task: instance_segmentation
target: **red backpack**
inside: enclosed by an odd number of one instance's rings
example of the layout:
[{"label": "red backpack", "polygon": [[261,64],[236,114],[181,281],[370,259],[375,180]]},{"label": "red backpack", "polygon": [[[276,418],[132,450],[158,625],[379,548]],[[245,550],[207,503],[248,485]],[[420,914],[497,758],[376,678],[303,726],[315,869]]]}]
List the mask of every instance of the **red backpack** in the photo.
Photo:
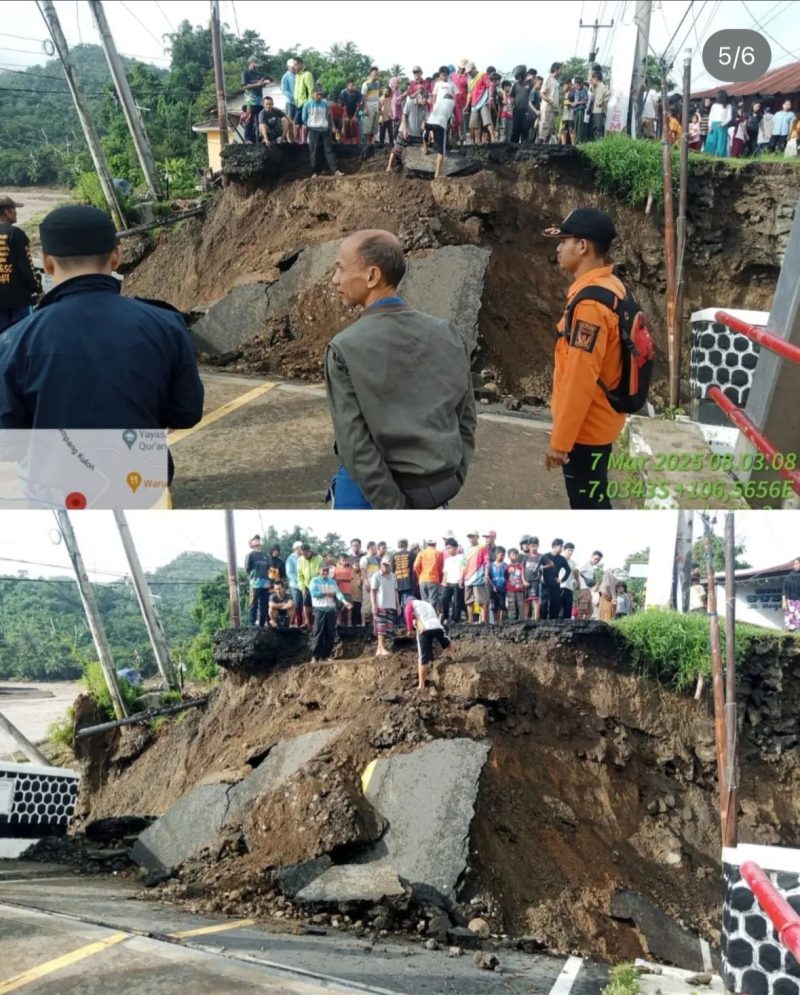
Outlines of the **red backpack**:
[{"label": "red backpack", "polygon": [[573,312],[578,303],[584,300],[593,300],[606,306],[617,316],[621,344],[622,366],[622,375],[618,386],[611,390],[598,378],[598,384],[605,394],[612,408],[619,413],[631,414],[639,411],[646,403],[652,376],[654,357],[654,345],[645,316],[629,287],[625,284],[626,294],[622,300],[609,289],[598,286],[589,286],[579,291],[569,303],[565,313],[565,335],[571,336]]}]

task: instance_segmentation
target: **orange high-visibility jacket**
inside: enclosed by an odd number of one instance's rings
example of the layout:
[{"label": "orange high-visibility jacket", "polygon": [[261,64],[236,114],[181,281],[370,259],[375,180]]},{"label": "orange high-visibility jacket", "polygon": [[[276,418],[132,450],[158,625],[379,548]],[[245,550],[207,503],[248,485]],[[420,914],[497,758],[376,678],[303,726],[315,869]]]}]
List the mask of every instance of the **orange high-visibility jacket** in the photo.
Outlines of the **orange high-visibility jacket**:
[{"label": "orange high-visibility jacket", "polygon": [[[551,443],[555,450],[570,452],[576,443],[586,445],[611,443],[618,437],[625,423],[625,415],[614,411],[597,382],[600,378],[609,389],[615,388],[621,379],[622,363],[618,319],[610,309],[596,301],[584,300],[576,305],[573,315],[571,334],[565,334],[565,315],[559,322],[557,328],[559,334],[555,352],[554,384],[551,401],[553,424]],[[591,285],[607,288],[622,299],[625,295],[624,285],[613,273],[610,265],[593,269],[574,281],[568,292],[567,303],[581,290]]]}]

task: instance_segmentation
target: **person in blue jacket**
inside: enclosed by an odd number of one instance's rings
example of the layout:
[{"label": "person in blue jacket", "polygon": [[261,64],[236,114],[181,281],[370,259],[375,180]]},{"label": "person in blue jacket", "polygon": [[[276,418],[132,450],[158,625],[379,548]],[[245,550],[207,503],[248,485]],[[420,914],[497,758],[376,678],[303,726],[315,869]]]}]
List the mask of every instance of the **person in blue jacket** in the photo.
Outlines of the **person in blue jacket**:
[{"label": "person in blue jacket", "polygon": [[46,216],[40,227],[44,269],[55,284],[31,314],[0,336],[0,429],[173,429],[193,427],[202,417],[204,392],[192,343],[182,315],[169,304],[121,296],[121,282],[112,275],[122,256],[111,217],[93,207],[76,205],[56,209]]}]

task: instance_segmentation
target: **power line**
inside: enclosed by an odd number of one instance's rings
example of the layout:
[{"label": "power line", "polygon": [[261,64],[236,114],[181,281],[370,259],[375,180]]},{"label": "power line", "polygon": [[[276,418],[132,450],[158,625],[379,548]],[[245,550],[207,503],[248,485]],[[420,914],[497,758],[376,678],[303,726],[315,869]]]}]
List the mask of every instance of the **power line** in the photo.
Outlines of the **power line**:
[{"label": "power line", "polygon": [[163,38],[159,39],[150,29],[127,5],[124,0],[120,0],[120,4],[127,13],[134,18],[137,22],[150,36],[155,42],[163,47]]},{"label": "power line", "polygon": [[232,7],[234,19],[236,30],[237,38],[241,38],[238,22],[238,18],[237,16],[235,0],[232,0]]},{"label": "power line", "polygon": [[694,0],[690,0],[685,12],[678,25],[664,49],[665,54],[670,50],[672,43],[676,37],[691,10],[694,5]]},{"label": "power line", "polygon": [[171,21],[166,14],[160,4],[159,0],[155,0],[157,8],[166,22],[172,33],[174,33],[175,29]]},{"label": "power line", "polygon": [[29,41],[38,42],[43,44],[47,40],[28,36],[21,36],[5,32],[0,32],[0,37],[6,37]]},{"label": "power line", "polygon": [[763,29],[748,7],[744,0],[740,0],[744,8],[755,26],[761,29],[766,36],[787,54],[794,59],[798,58],[797,53],[793,53],[784,46],[772,35]]},{"label": "power line", "polygon": [[62,76],[54,76],[43,74],[33,73],[26,69],[19,69],[15,67],[4,64],[0,66],[0,79],[3,72],[19,75],[23,75],[29,77],[66,82],[65,78]]}]

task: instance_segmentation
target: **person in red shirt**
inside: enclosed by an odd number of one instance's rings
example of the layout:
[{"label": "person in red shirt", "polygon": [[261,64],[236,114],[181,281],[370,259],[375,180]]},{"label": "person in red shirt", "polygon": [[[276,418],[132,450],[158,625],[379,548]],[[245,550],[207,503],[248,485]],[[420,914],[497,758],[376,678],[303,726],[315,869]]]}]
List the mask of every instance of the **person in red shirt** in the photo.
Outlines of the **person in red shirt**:
[{"label": "person in red shirt", "polygon": [[[333,573],[335,579],[342,594],[346,599],[350,600],[351,592],[351,586],[353,578],[353,570],[348,556],[343,553],[339,558]],[[339,604],[339,616],[338,623],[344,625],[351,625],[351,612],[352,606],[348,607],[343,604]]]}]

